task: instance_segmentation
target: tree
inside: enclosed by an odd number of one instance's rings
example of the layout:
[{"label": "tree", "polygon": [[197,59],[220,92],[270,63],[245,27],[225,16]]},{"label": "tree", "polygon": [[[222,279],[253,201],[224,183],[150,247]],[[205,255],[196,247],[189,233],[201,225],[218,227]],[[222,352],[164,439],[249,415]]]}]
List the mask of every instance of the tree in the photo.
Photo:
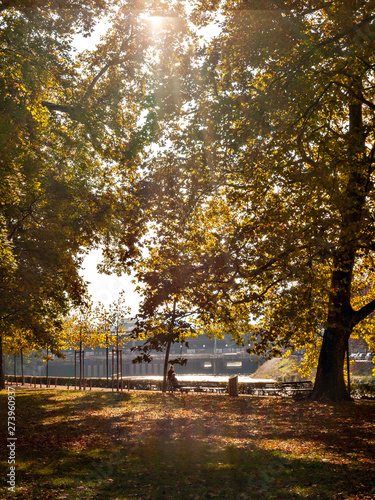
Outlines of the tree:
[{"label": "tree", "polygon": [[[197,101],[203,85],[192,55],[198,39],[180,20],[167,29],[163,43],[169,42],[169,48],[160,52],[156,69],[149,76],[149,91],[153,98],[149,114],[157,113],[158,121],[157,132],[153,138],[157,153],[145,154],[138,176],[130,186],[122,184],[122,205],[118,209],[116,226],[112,225],[105,250],[105,258],[101,268],[104,272],[114,269],[121,273],[131,267],[143,298],[132,337],[145,343],[133,349],[141,352],[134,362],[152,361],[151,351],[165,351],[164,376],[164,391],[166,387],[166,376],[171,343],[184,342],[187,336],[202,330],[202,323],[209,335],[222,335],[221,325],[215,321],[213,310],[219,311],[217,283],[212,279],[213,271],[225,265],[226,240],[228,235],[220,236],[232,223],[228,215],[228,204],[223,201],[220,191],[224,174],[215,168],[208,157],[215,152],[206,142],[202,144],[202,121],[188,106],[193,94]],[[231,320],[226,326],[238,342],[243,343],[240,333],[248,334],[243,324],[250,325],[243,315],[246,305],[236,307],[236,316],[229,314]],[[187,361],[179,358],[170,363],[183,363]],[[169,142],[173,143],[172,149],[164,146]],[[129,221],[125,227],[123,220]]]},{"label": "tree", "polygon": [[[192,277],[205,270],[208,285],[201,306],[207,313],[204,317],[230,325],[239,313],[248,316],[256,352],[278,353],[283,347],[321,346],[313,399],[345,400],[349,398],[343,377],[344,360],[349,337],[375,311],[371,282],[374,224],[373,200],[374,132],[374,2],[369,0],[326,2],[230,0],[222,3],[197,2],[189,18],[201,27],[221,12],[221,33],[203,46],[195,43],[185,50],[170,52],[164,61],[178,58],[180,65],[188,51],[192,57],[173,101],[176,105],[172,112],[161,96],[158,100],[164,143],[169,145],[147,163],[143,180],[131,198],[135,222],[120,240],[120,263],[139,258],[144,231],[155,221],[163,228],[153,243],[162,245],[163,233],[170,224],[178,226],[178,202],[164,214],[164,220],[156,216],[154,206],[164,207],[164,193],[151,188],[158,174],[172,157],[191,182],[184,185],[187,198],[193,200],[191,211],[197,221],[213,200],[227,207],[217,216],[222,220],[212,232],[210,215],[200,230],[201,246],[194,251],[200,264],[191,268]],[[194,180],[198,182],[198,189],[192,197]],[[190,234],[183,240],[192,242],[196,235]],[[360,289],[366,293],[357,301]],[[366,279],[367,289],[360,285]],[[151,193],[148,201],[145,192]]]},{"label": "tree", "polygon": [[[247,302],[261,305],[263,338],[271,344],[280,340],[282,345],[314,342],[322,328],[323,335],[313,395],[313,399],[348,400],[343,374],[344,359],[349,337],[357,326],[375,310],[375,302],[370,290],[360,308],[354,309],[358,280],[365,278],[369,283],[368,260],[373,254],[373,158],[375,149],[373,131],[374,94],[373,89],[374,5],[372,1],[316,2],[305,3],[300,1],[270,2],[261,11],[257,1],[226,2],[223,8],[222,34],[210,45],[206,67],[207,81],[210,86],[211,114],[220,118],[216,149],[222,152],[221,166],[227,171],[225,196],[230,204],[236,229],[228,250],[230,266],[225,291],[233,303]],[[208,116],[206,127],[217,130]]]},{"label": "tree", "polygon": [[31,332],[24,331],[13,328],[11,334],[6,338],[3,346],[3,350],[5,354],[13,354],[14,358],[14,364],[16,356],[21,358],[21,365],[22,383],[24,383],[24,375],[23,356],[29,352],[33,350],[39,348],[32,342],[32,337],[33,337]]},{"label": "tree", "polygon": [[106,348],[106,372],[107,386],[108,388],[109,372],[109,347],[113,342],[112,336],[110,315],[108,310],[104,306],[102,303],[99,303],[96,308],[94,313],[96,320],[97,324],[97,328],[100,330],[103,341],[98,346]]},{"label": "tree", "polygon": [[[135,358],[135,362],[151,362],[153,350],[157,352],[165,351],[163,391],[166,391],[166,379],[168,363],[186,364],[186,359],[179,358],[168,361],[172,343],[187,343],[185,338],[206,332],[211,336],[222,336],[223,331],[215,321],[211,312],[213,308],[217,311],[217,284],[211,280],[212,270],[223,266],[223,250],[225,239],[218,245],[218,230],[222,232],[230,220],[227,215],[227,205],[221,201],[211,186],[212,174],[207,178],[207,169],[204,163],[201,170],[192,157],[189,162],[174,158],[172,154],[167,154],[147,165],[147,177],[141,190],[133,196],[133,204],[146,213],[152,230],[142,237],[141,247],[145,251],[131,257],[136,263],[132,268],[142,300],[132,335],[133,339],[145,341],[132,350],[141,353]],[[245,330],[240,325],[240,307],[238,305],[236,321],[230,321],[230,332],[236,341],[242,343],[241,333]],[[125,239],[117,247],[119,263],[128,264],[123,259],[126,254]],[[193,177],[190,170],[191,164],[195,168]]]},{"label": "tree", "polygon": [[78,272],[84,252],[99,240],[110,220],[118,195],[117,181],[121,176],[130,178],[150,127],[150,123],[139,125],[138,120],[144,106],[143,91],[145,76],[144,55],[151,39],[151,34],[142,38],[145,22],[139,21],[143,12],[137,12],[137,2],[126,2],[116,10],[115,25],[95,51],[74,57],[72,36],[79,33],[89,35],[99,15],[110,15],[110,9],[100,1],[69,1],[64,3],[39,1],[31,4],[22,1],[4,2],[0,5],[1,18],[0,101],[2,107],[0,177],[1,194],[0,215],[0,356],[2,361],[2,340],[11,327],[32,329],[36,336],[45,337],[52,322],[57,328],[70,307],[81,304],[86,288]]},{"label": "tree", "polygon": [[[151,192],[157,193],[158,203],[154,204],[153,200],[147,199],[148,213],[152,212],[153,231],[142,240],[146,251],[137,257],[133,272],[138,284],[137,290],[143,299],[140,305],[140,311],[136,318],[135,327],[131,335],[136,340],[144,340],[143,344],[132,349],[140,353],[133,362],[152,362],[152,351],[160,352],[165,350],[165,356],[163,374],[163,392],[166,392],[168,363],[186,364],[186,359],[178,358],[169,361],[171,345],[176,342],[184,343],[187,336],[195,334],[194,321],[195,312],[194,304],[190,300],[190,292],[192,288],[198,289],[202,276],[194,276],[191,272],[194,268],[196,260],[189,246],[189,239],[183,237],[184,233],[189,231],[191,222],[188,216],[190,208],[185,199],[183,177],[173,163],[167,163],[166,169],[159,166],[155,173],[155,177],[149,176],[148,183]],[[177,216],[168,228],[164,226],[166,214],[173,214]]]},{"label": "tree", "polygon": [[[86,31],[94,20],[86,3],[73,15],[72,10],[46,9],[42,2],[30,9],[22,2],[1,4],[1,17],[0,100],[2,109],[0,177],[1,182],[0,225],[1,243],[0,266],[0,347],[4,337],[11,335],[11,328],[33,331],[42,343],[54,326],[60,325],[60,314],[65,313],[71,302],[78,304],[84,291],[84,285],[78,273],[80,262],[79,251],[92,242],[98,226],[98,212],[103,210],[93,192],[94,180],[98,178],[98,165],[89,147],[82,147],[82,136],[67,125],[48,119],[48,113],[41,103],[44,96],[62,92],[72,83],[76,74],[70,50],[71,33],[81,28]],[[3,370],[1,365],[0,386],[3,386]],[[93,180],[88,181],[89,171]]]},{"label": "tree", "polygon": [[[185,365],[187,360],[180,357],[170,360],[170,350],[173,343],[185,344],[187,347],[186,337],[191,336],[196,334],[192,322],[188,320],[192,313],[183,308],[183,306],[178,308],[180,296],[169,294],[162,300],[155,303],[152,292],[149,288],[145,294],[145,298],[141,306],[141,311],[136,318],[135,327],[131,333],[131,337],[136,340],[144,340],[143,344],[132,348],[132,352],[142,352],[132,361],[135,363],[148,362],[152,362],[152,351],[161,352],[165,350],[162,392],[167,391],[167,377],[168,363]],[[150,284],[150,282],[145,281],[146,289]],[[150,310],[150,302],[154,302],[153,303]]]},{"label": "tree", "polygon": [[79,308],[71,312],[71,314],[65,318],[62,331],[59,336],[59,348],[63,350],[72,349],[79,352],[79,367],[80,389],[82,385],[82,377],[84,380],[84,349],[87,347],[94,349],[98,347],[105,347],[107,351],[107,381],[108,379],[108,352],[109,346],[115,346],[117,357],[117,385],[119,389],[119,349],[128,341],[124,335],[125,331],[125,320],[129,313],[130,309],[125,305],[124,292],[122,292],[116,300],[106,310],[102,304],[100,304],[94,308],[91,303],[87,302]]},{"label": "tree", "polygon": [[96,309],[96,321],[98,330],[101,332],[101,341],[98,346],[106,348],[106,371],[107,383],[108,385],[109,367],[109,346],[111,345],[115,347],[116,357],[116,367],[117,389],[119,391],[120,383],[120,371],[122,375],[122,366],[119,365],[122,363],[122,351],[120,348],[124,347],[129,340],[126,331],[126,321],[129,317],[131,309],[125,304],[125,293],[123,290],[119,295],[119,296],[107,309],[100,303]]},{"label": "tree", "polygon": [[[78,351],[79,355],[79,390],[84,384],[85,377],[84,362],[84,351],[85,347],[95,348],[103,342],[102,331],[98,329],[94,323],[92,304],[87,303],[78,309],[77,309],[65,319],[62,331],[59,339],[60,349],[65,350],[73,348],[75,352]],[[76,371],[76,364],[75,366],[75,373]]]}]

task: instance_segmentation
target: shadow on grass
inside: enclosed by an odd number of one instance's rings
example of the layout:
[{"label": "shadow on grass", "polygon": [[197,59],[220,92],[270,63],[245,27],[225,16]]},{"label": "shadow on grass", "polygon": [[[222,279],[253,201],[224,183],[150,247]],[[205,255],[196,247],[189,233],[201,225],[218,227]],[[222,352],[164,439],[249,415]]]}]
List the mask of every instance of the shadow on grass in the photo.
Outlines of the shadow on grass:
[{"label": "shadow on grass", "polygon": [[[24,391],[16,395],[17,433],[17,493],[8,495],[4,489],[2,498],[101,499],[203,499],[207,498],[246,499],[321,498],[374,498],[372,479],[374,475],[373,450],[373,404],[330,406],[275,399],[213,397],[207,396],[174,396],[150,394],[132,394],[49,392],[32,393]],[[5,422],[4,404],[1,400],[1,422]]]},{"label": "shadow on grass", "polygon": [[172,443],[144,443],[136,452],[136,461],[129,466],[126,459],[121,464],[103,462],[97,472],[103,476],[97,483],[96,492],[92,499],[137,498],[162,499],[201,498],[255,499],[312,498],[332,499],[337,494],[348,495],[352,492],[358,492],[358,483],[369,480],[368,476],[363,477],[359,471],[345,465],[328,467],[322,461],[290,459],[281,456],[276,452],[271,452],[256,448],[249,450],[240,450],[231,446],[219,451],[206,446],[198,448],[183,441]]},{"label": "shadow on grass", "polygon": [[359,469],[344,465],[332,465],[316,460],[289,459],[277,453],[260,449],[255,446],[250,449],[240,449],[230,446],[219,450],[213,446],[183,439],[172,442],[153,439],[130,442],[126,445],[102,449],[97,453],[87,450],[76,453],[61,451],[58,456],[46,453],[43,460],[37,460],[18,474],[17,481],[27,489],[20,490],[16,498],[51,498],[108,500],[134,498],[143,499],[181,499],[195,498],[260,499],[307,498],[316,499],[347,498],[351,494],[357,493],[370,478]]}]

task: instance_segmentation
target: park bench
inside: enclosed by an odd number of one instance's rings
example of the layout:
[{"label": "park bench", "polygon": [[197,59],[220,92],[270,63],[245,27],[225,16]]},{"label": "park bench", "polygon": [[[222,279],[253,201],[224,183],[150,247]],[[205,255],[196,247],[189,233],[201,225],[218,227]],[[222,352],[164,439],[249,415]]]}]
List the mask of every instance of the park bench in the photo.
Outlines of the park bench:
[{"label": "park bench", "polygon": [[194,392],[196,389],[196,387],[192,386],[181,386],[181,392],[186,392],[186,393],[190,392]]},{"label": "park bench", "polygon": [[188,393],[196,390],[196,387],[190,386],[186,386],[180,385],[179,387],[175,387],[170,384],[169,384],[168,388],[168,392],[170,392],[172,393],[176,391],[184,392]]},{"label": "park bench", "polygon": [[209,387],[209,390],[210,392],[219,393],[221,394],[227,392],[227,388],[226,387],[218,386],[212,386],[214,387]]},{"label": "park bench", "polygon": [[227,388],[222,386],[198,386],[196,389],[197,392],[206,392],[223,393],[227,392]]},{"label": "park bench", "polygon": [[276,382],[257,382],[250,384],[248,388],[248,393],[251,394],[264,396],[265,395],[281,395],[282,391],[282,389],[278,383]]},{"label": "park bench", "polygon": [[307,394],[312,391],[313,385],[311,381],[299,381],[297,382],[262,382],[250,384],[247,391],[250,394],[265,396],[266,395],[289,396],[302,396]]},{"label": "park bench", "polygon": [[313,385],[311,381],[298,381],[296,382],[285,382],[281,383],[282,388],[282,392],[286,395],[291,396],[303,396],[308,394],[312,392],[313,388]]}]

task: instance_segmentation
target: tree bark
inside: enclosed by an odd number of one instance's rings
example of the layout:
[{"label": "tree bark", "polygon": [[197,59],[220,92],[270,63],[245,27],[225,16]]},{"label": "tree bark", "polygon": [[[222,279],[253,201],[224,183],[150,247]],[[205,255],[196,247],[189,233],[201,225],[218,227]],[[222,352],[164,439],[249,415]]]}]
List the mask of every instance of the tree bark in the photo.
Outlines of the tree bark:
[{"label": "tree bark", "polygon": [[167,376],[168,366],[169,356],[171,345],[171,341],[169,341],[167,345],[164,363],[163,376],[163,383],[162,392],[166,392],[167,386]]},{"label": "tree bark", "polygon": [[106,382],[106,386],[108,389],[109,383],[109,349],[108,338],[108,334],[106,337]]},{"label": "tree bark", "polygon": [[80,341],[79,352],[79,390],[83,389],[82,388],[82,341]]},{"label": "tree bark", "polygon": [[311,399],[316,401],[317,400],[342,401],[351,399],[346,386],[344,378],[344,366],[347,341],[345,332],[340,332],[338,328],[327,328],[324,333],[322,347],[320,353],[317,372],[313,392]]},{"label": "tree bark", "polygon": [[24,385],[25,384],[24,369],[23,351],[21,348],[20,352],[21,362],[21,369],[22,385]]},{"label": "tree bark", "polygon": [[170,325],[169,326],[169,336],[170,340],[168,341],[167,346],[164,364],[163,377],[163,383],[162,392],[166,392],[167,386],[167,378],[168,364],[170,351],[173,335],[173,331],[174,329],[176,316],[177,298],[175,297],[174,299],[172,312]]}]

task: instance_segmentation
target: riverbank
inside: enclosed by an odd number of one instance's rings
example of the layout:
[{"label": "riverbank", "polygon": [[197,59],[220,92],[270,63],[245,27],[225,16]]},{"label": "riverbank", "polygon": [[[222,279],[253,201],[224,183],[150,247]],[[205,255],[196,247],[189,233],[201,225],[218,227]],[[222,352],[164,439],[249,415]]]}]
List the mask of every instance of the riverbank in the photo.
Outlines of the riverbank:
[{"label": "riverbank", "polygon": [[[278,357],[265,361],[250,377],[265,379],[271,379],[279,381],[293,381],[304,380],[298,371],[298,368],[300,361],[296,358],[291,357],[287,358]],[[356,384],[373,384],[375,387],[375,376],[372,374],[375,367],[373,361],[364,361],[350,360],[350,367],[351,381]]]}]

